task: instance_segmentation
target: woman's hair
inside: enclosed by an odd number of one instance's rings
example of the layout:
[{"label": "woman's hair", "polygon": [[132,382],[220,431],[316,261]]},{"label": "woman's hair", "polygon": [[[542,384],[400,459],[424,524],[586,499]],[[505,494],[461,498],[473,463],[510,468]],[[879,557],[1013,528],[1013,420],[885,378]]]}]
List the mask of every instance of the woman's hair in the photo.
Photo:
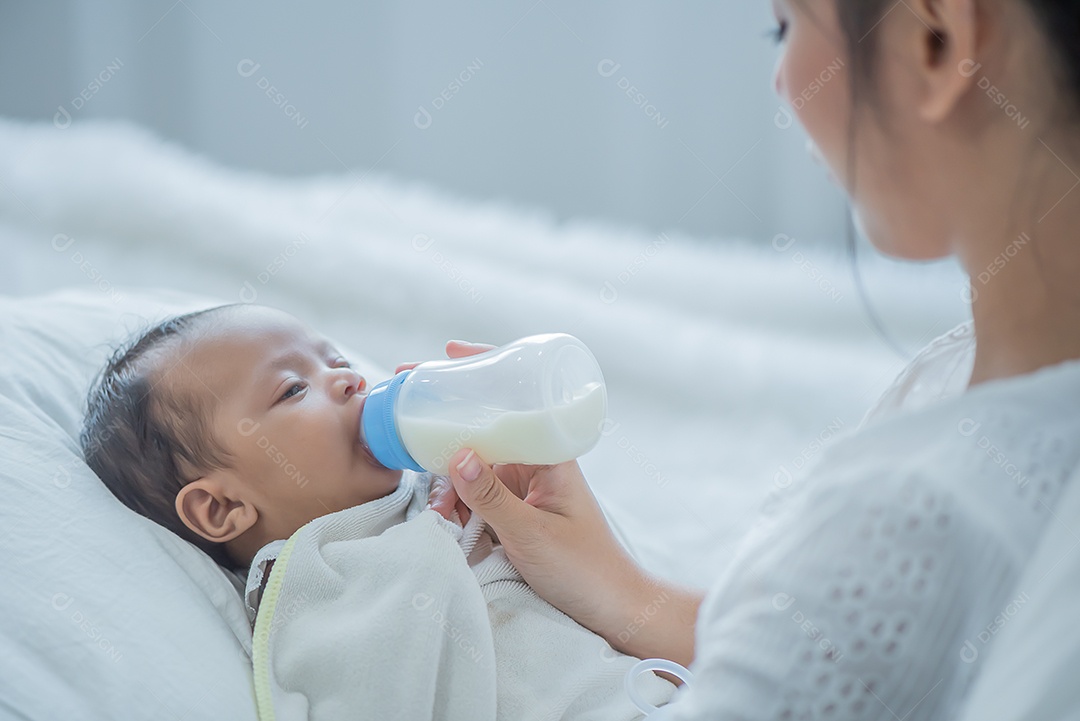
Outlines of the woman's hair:
[{"label": "woman's hair", "polygon": [[226,569],[237,567],[222,544],[210,542],[190,530],[180,519],[174,506],[180,488],[209,470],[225,467],[225,454],[214,440],[207,420],[210,411],[204,399],[180,392],[161,380],[169,367],[183,362],[183,340],[214,313],[227,305],[166,319],[115,351],[89,391],[85,420],[80,439],[85,461],[113,494],[128,507],[198,546]]},{"label": "woman's hair", "polygon": [[[1073,122],[1080,122],[1080,0],[1013,0],[1027,6],[1045,39],[1052,72],[1058,83],[1061,115]],[[896,4],[891,0],[834,0],[852,72],[850,90],[854,106],[867,101],[871,108],[877,110],[876,96],[879,49],[875,29]],[[898,345],[886,330],[868,298],[857,263],[857,243],[852,217],[848,211],[845,243],[854,281],[866,313],[882,339],[902,357],[912,356]],[[853,112],[848,129],[848,174],[851,194],[855,186],[855,116]]]},{"label": "woman's hair", "polygon": [[[1071,112],[1080,112],[1080,4],[1075,0],[1014,0],[1028,7],[1044,34],[1060,87]],[[878,49],[874,29],[895,4],[890,0],[836,0],[840,25],[847,47],[848,55],[855,70],[853,80],[859,90],[872,92],[877,65]]]}]

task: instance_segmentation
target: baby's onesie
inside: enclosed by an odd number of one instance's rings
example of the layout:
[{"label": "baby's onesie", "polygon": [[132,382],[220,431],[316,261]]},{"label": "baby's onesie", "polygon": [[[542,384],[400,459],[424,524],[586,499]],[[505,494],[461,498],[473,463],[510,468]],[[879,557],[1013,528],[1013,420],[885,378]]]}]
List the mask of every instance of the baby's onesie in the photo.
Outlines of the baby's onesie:
[{"label": "baby's onesie", "polygon": [[[246,596],[249,618],[253,619],[256,694],[261,717],[290,718],[402,718],[618,721],[642,717],[626,696],[623,678],[637,659],[616,652],[605,641],[544,601],[526,584],[475,513],[465,527],[424,509],[432,476],[405,471],[399,489],[384,498],[314,520],[287,541],[272,542],[258,552],[249,571]],[[645,699],[658,706],[670,700],[674,686],[648,673],[636,681]]]}]

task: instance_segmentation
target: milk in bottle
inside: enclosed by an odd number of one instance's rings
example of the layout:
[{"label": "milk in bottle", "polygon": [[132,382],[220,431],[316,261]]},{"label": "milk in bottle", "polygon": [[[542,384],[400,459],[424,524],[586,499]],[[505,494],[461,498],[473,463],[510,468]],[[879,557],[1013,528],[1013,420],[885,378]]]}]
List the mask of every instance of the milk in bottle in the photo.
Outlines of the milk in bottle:
[{"label": "milk in bottle", "polygon": [[377,461],[386,467],[447,474],[449,459],[461,448],[470,447],[487,463],[555,464],[577,458],[592,448],[600,438],[602,422],[606,413],[606,390],[601,371],[593,355],[581,341],[567,334],[547,334],[528,337],[480,354],[458,359],[423,363],[373,388],[363,404],[361,436]]}]

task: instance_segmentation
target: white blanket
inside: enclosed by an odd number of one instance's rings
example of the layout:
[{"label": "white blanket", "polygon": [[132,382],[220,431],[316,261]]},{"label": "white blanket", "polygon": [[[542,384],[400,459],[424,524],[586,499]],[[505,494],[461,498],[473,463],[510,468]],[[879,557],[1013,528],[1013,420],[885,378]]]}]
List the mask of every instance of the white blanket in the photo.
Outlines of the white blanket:
[{"label": "white blanket", "polygon": [[[256,694],[261,719],[346,720],[350,719],[480,721],[487,719],[617,721],[641,718],[623,690],[624,676],[637,660],[616,652],[603,640],[539,598],[523,580],[476,516],[463,528],[424,508],[430,476],[405,473],[397,491],[382,499],[320,518],[304,526],[280,548],[256,614],[253,657]],[[645,698],[656,706],[668,702],[675,687],[656,676],[646,675],[637,682]],[[249,579],[249,592],[260,577],[258,556]]]}]

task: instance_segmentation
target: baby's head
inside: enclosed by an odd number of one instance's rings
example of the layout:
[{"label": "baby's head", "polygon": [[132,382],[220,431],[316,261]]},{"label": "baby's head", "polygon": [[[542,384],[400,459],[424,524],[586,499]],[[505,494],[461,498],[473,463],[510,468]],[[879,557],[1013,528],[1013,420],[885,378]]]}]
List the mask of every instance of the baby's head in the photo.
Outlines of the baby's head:
[{"label": "baby's head", "polygon": [[262,306],[229,305],[168,319],[113,355],[90,394],[81,442],[87,463],[124,504],[199,546],[226,568],[245,567],[260,547],[273,540],[286,538],[312,519],[385,496],[397,489],[402,473],[379,466],[359,442],[360,403],[367,383],[327,341],[286,313]]}]

